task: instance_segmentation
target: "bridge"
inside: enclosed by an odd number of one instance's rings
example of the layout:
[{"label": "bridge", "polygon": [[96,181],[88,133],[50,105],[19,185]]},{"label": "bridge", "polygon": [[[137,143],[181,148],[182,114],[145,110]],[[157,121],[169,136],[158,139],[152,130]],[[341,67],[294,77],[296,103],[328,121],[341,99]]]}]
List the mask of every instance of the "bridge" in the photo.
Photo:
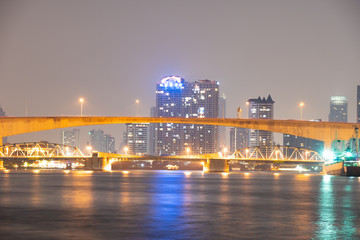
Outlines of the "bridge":
[{"label": "bridge", "polygon": [[215,125],[235,127],[262,130],[299,136],[324,141],[326,148],[330,148],[332,142],[335,138],[341,140],[349,140],[354,134],[354,129],[360,127],[359,123],[318,122],[312,121],[286,120],[250,119],[213,118],[179,118],[173,117],[169,118],[161,117],[100,117],[96,116],[90,117],[85,117],[0,117],[0,145],[2,145],[2,137],[33,132],[53,129],[93,125],[110,124],[137,123],[175,123],[192,124]]},{"label": "bridge", "polygon": [[229,172],[229,162],[248,162],[274,164],[307,164],[322,165],[323,161],[320,155],[316,152],[305,149],[282,146],[272,146],[248,148],[236,150],[231,157],[223,156],[219,153],[196,155],[170,156],[144,156],[95,152],[90,155],[85,155],[77,148],[69,146],[45,142],[32,142],[28,143],[24,143],[8,144],[0,147],[0,160],[4,161],[15,160],[26,161],[49,160],[70,162],[71,161],[84,161],[84,169],[99,170],[110,170],[112,163],[119,161],[168,161],[177,162],[181,161],[188,162],[198,162],[202,163],[204,172]]}]

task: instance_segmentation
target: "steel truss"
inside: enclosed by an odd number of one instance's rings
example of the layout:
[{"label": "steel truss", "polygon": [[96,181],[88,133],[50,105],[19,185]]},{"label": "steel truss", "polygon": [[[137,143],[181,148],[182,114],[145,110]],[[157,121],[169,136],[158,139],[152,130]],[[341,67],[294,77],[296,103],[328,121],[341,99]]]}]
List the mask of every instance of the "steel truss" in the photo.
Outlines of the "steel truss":
[{"label": "steel truss", "polygon": [[259,160],[302,160],[307,161],[305,160],[313,161],[317,160],[322,162],[323,160],[319,153],[311,150],[293,147],[283,146],[277,145],[275,146],[263,146],[259,147],[259,146],[255,147],[239,149],[234,152],[231,157],[232,159],[247,160],[252,160],[250,159]]},{"label": "steel truss", "polygon": [[85,157],[85,155],[76,147],[46,142],[27,142],[23,143],[9,144],[0,146],[0,157],[9,158],[40,158],[42,157],[46,158],[77,157]]}]

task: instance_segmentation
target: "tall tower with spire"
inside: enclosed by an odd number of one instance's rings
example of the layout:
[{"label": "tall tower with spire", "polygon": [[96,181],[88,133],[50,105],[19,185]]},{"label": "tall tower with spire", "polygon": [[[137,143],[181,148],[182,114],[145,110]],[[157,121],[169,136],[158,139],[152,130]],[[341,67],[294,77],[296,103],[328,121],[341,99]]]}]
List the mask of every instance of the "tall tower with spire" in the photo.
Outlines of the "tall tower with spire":
[{"label": "tall tower with spire", "polygon": [[[248,100],[249,104],[249,119],[273,119],[274,117],[274,102],[270,95],[268,95],[267,100],[265,97],[263,98],[260,97]],[[267,131],[249,129],[249,147],[273,145],[273,133]]]}]

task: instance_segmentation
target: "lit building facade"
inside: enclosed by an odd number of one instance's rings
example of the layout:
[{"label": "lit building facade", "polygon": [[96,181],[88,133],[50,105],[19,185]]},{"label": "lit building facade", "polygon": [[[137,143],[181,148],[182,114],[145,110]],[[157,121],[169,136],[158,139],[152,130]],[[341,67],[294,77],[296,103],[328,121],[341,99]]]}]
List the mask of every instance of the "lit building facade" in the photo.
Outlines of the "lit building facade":
[{"label": "lit building facade", "polygon": [[330,101],[330,108],[329,121],[332,122],[347,122],[348,120],[348,115],[347,111],[348,107],[348,101],[346,97],[344,96],[331,96]]},{"label": "lit building facade", "polygon": [[128,154],[139,155],[144,155],[148,153],[149,153],[148,145],[149,129],[149,123],[130,123],[126,124],[126,139],[127,143],[126,145],[128,148]]},{"label": "lit building facade", "polygon": [[[202,80],[190,83],[179,77],[175,76],[170,76],[162,79],[156,86],[156,113],[158,117],[174,117],[197,118],[217,118],[219,106],[219,82],[207,80]],[[218,146],[218,126],[212,126],[189,124],[161,123],[157,123],[155,128],[156,134],[156,155],[185,155],[188,148],[190,149],[190,154],[201,154],[217,152]]]},{"label": "lit building facade", "polygon": [[72,146],[73,147],[78,147],[79,149],[80,139],[80,129],[76,128],[75,128],[71,130],[67,130],[61,131],[61,143],[64,145]]},{"label": "lit building facade", "polygon": [[108,134],[104,134],[104,133],[102,130],[98,129],[99,130],[94,129],[90,131],[89,132],[90,140],[90,144],[93,150],[96,151],[101,152],[114,153],[115,151],[115,138]]},{"label": "lit building facade", "polygon": [[[149,127],[149,131],[148,136],[149,134],[148,141],[148,153],[151,155],[155,155],[156,153],[156,133],[155,135],[156,124],[154,123],[150,123]],[[150,112],[150,116],[153,117],[157,117],[156,111],[156,107],[151,107]]]},{"label": "lit building facade", "polygon": [[[249,106],[248,115],[249,113],[249,119],[273,119],[274,115],[274,103],[275,103],[272,99],[270,95],[269,95],[267,99],[259,97],[254,99],[250,99],[248,100]],[[250,129],[249,132],[249,147],[273,145],[273,132],[258,130]]]}]

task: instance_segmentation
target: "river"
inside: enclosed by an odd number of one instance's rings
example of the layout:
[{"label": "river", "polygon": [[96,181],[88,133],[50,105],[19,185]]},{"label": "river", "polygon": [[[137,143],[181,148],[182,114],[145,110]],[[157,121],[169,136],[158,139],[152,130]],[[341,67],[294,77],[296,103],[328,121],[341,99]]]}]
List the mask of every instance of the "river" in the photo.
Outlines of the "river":
[{"label": "river", "polygon": [[350,239],[360,239],[360,178],[332,176],[315,174],[303,174],[260,172],[254,173],[232,172],[228,174],[178,171],[135,171],[95,172],[73,171],[68,173],[61,171],[42,170],[38,173],[29,170],[17,171],[13,170],[8,173],[0,172],[0,239],[208,239]]}]

